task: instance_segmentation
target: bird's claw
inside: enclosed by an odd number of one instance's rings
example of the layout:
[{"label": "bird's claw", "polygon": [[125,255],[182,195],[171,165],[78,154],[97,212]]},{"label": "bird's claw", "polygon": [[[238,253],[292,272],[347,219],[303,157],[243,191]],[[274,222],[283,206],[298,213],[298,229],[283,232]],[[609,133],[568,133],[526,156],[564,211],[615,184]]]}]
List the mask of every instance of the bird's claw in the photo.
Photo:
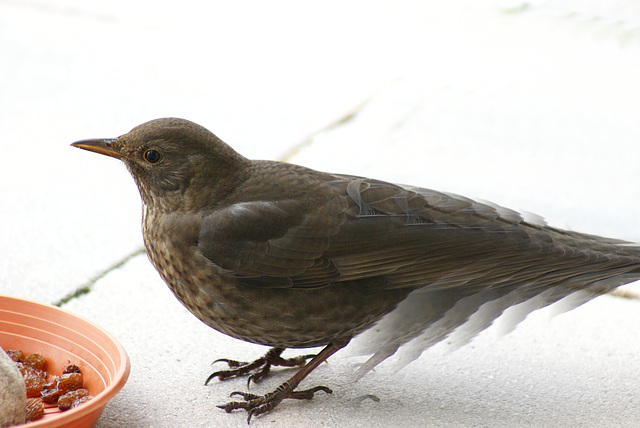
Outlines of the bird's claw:
[{"label": "bird's claw", "polygon": [[231,392],[230,396],[240,396],[245,401],[232,401],[224,405],[216,406],[229,413],[237,409],[244,409],[248,412],[247,423],[250,423],[251,417],[265,413],[272,410],[284,399],[302,399],[309,400],[313,398],[316,392],[321,391],[331,394],[333,390],[324,386],[318,386],[305,390],[299,391],[295,391],[290,387],[288,383],[284,383],[273,392],[260,396],[255,394],[238,391]]},{"label": "bird's claw", "polygon": [[228,365],[229,370],[216,371],[210,375],[205,382],[206,386],[215,376],[220,380],[224,380],[249,374],[247,383],[248,387],[251,382],[257,383],[267,376],[272,366],[295,367],[300,367],[305,365],[307,360],[315,355],[310,354],[289,358],[283,358],[279,355],[284,351],[284,348],[271,348],[263,357],[259,358],[252,362],[244,362],[223,358],[214,361],[214,364],[218,362],[223,362]]},{"label": "bird's claw", "polygon": [[229,368],[234,368],[242,366],[249,364],[248,362],[233,360],[225,358],[219,358],[212,363],[212,365],[221,362],[223,362],[227,364]]}]

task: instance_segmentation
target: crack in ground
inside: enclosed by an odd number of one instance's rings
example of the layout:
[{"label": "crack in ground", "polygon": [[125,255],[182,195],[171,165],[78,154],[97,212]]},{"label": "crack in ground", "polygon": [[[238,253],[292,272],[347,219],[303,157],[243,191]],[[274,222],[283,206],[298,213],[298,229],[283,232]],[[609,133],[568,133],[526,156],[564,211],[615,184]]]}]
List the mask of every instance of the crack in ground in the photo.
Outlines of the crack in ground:
[{"label": "crack in ground", "polygon": [[397,83],[400,79],[396,79],[377,90],[368,97],[345,114],[319,130],[312,133],[302,141],[296,144],[279,158],[279,161],[288,162],[304,148],[310,145],[317,136],[323,133],[337,128],[354,120],[359,113],[381,92],[391,86]]},{"label": "crack in ground", "polygon": [[110,266],[106,269],[100,272],[74,291],[68,294],[59,300],[53,303],[54,306],[60,307],[77,298],[89,293],[92,289],[96,282],[103,278],[111,272],[121,267],[133,258],[145,253],[145,248],[139,248],[124,257],[124,258]]},{"label": "crack in ground", "polygon": [[310,134],[306,139],[295,145],[281,156],[279,160],[283,162],[287,162],[296,155],[304,148],[310,145],[317,136],[323,133],[336,128],[353,120],[368,103],[371,99],[367,99],[362,103],[333,122],[332,122],[323,128]]}]

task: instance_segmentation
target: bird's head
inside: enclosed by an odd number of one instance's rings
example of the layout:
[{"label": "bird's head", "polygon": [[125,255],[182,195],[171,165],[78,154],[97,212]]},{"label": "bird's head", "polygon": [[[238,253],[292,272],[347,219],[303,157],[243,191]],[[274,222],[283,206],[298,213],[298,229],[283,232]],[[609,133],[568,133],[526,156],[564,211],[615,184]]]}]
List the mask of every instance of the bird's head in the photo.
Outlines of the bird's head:
[{"label": "bird's head", "polygon": [[250,161],[240,155],[204,127],[183,119],[171,118],[164,118],[150,121],[136,127],[128,133],[113,139],[93,139],[74,142],[72,146],[120,159],[124,162],[134,178],[144,203],[157,209],[170,211],[199,209],[218,201],[233,189],[240,180]]}]

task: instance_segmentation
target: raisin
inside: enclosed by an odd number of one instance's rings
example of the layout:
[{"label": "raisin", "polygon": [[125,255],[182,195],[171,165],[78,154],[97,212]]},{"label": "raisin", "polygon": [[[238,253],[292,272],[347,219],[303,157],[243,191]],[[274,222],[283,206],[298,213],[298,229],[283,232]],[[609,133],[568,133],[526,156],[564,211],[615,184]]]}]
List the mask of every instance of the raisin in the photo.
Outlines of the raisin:
[{"label": "raisin", "polygon": [[81,397],[73,401],[71,408],[73,408],[77,407],[82,404],[92,399],[93,398],[91,395],[88,395]]},{"label": "raisin", "polygon": [[14,362],[22,362],[23,358],[24,358],[24,354],[22,351],[18,350],[7,350],[5,351]]},{"label": "raisin", "polygon": [[49,404],[57,403],[56,402],[61,394],[61,391],[57,388],[52,388],[44,387],[46,388],[42,389],[40,394],[43,402]]},{"label": "raisin", "polygon": [[43,403],[40,399],[36,398],[30,398],[26,400],[26,421],[28,422],[40,419],[44,416],[44,412],[45,408]]},{"label": "raisin", "polygon": [[83,387],[83,378],[81,373],[67,373],[61,375],[58,379],[58,388],[62,393],[79,389]]},{"label": "raisin", "polygon": [[58,402],[58,406],[60,410],[66,410],[70,409],[74,401],[89,395],[87,389],[82,388],[72,391],[70,391],[59,397]]},{"label": "raisin", "polygon": [[29,355],[22,360],[23,364],[27,365],[28,366],[37,370],[44,370],[45,360],[45,359],[42,355],[35,353]]},{"label": "raisin", "polygon": [[81,373],[80,369],[77,365],[73,364],[69,364],[63,371],[63,374],[74,373]]},{"label": "raisin", "polygon": [[21,363],[17,363],[20,371],[24,379],[26,388],[27,397],[36,397],[40,395],[40,392],[46,383],[46,372],[34,369]]}]

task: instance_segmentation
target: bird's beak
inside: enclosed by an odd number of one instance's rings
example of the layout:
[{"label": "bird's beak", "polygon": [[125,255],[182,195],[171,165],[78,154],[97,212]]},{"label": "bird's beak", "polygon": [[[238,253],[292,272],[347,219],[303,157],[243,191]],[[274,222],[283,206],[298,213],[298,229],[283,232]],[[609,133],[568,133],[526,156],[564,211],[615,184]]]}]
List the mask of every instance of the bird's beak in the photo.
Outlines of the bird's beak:
[{"label": "bird's beak", "polygon": [[87,140],[83,140],[72,143],[71,146],[77,147],[86,150],[94,152],[116,158],[121,160],[126,157],[113,148],[112,143],[117,139],[89,139]]}]

